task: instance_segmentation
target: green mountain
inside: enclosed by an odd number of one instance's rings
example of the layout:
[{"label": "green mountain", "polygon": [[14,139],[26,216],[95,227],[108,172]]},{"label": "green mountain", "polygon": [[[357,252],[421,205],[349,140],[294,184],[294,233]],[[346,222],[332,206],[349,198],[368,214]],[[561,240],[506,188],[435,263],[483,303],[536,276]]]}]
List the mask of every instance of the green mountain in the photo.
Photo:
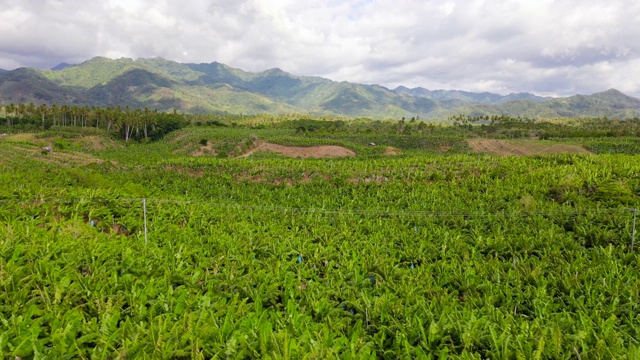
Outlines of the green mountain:
[{"label": "green mountain", "polygon": [[240,113],[247,114],[270,113],[307,113],[317,115],[341,115],[357,117],[386,118],[414,117],[444,119],[454,114],[481,115],[505,114],[514,116],[543,117],[576,117],[589,116],[632,117],[640,115],[640,100],[625,95],[615,90],[611,90],[589,96],[578,95],[565,98],[545,98],[526,93],[510,94],[505,96],[486,92],[482,93],[399,87],[393,90],[380,86],[331,81],[320,77],[296,76],[276,68],[256,73],[248,72],[215,62],[207,64],[184,64],[159,58],[131,60],[97,57],[76,65],[62,64],[50,70],[21,69],[0,73],[0,104],[24,102],[70,104],[97,106],[129,106],[133,108],[147,107],[162,110],[177,110],[195,113]]},{"label": "green mountain", "polygon": [[640,116],[640,99],[634,98],[626,95],[615,89],[611,89],[604,92],[597,93],[589,96],[578,95],[562,99],[557,99],[547,102],[548,106],[553,109],[560,115],[564,116],[577,113],[584,114],[592,114],[600,117],[607,116],[619,117],[632,116]]},{"label": "green mountain", "polygon": [[33,103],[37,105],[44,103],[50,104],[54,103],[61,104],[86,104],[91,101],[85,97],[82,93],[70,88],[64,87],[56,84],[47,78],[40,72],[34,69],[24,68],[20,68],[15,70],[0,73],[0,103],[5,104]]},{"label": "green mountain", "polygon": [[615,89],[590,95],[577,95],[564,98],[558,98],[537,102],[530,99],[510,101],[497,106],[493,106],[488,108],[475,105],[462,109],[457,109],[462,113],[484,115],[503,114],[513,116],[524,116],[534,118],[584,117],[594,117],[627,118],[640,117],[640,100],[626,95]]},{"label": "green mountain", "polygon": [[50,69],[54,71],[61,70],[62,70],[69,67],[74,66],[73,64],[66,63],[62,62],[64,63],[61,63]]},{"label": "green mountain", "polygon": [[396,93],[403,93],[411,96],[420,97],[425,97],[433,100],[442,101],[451,101],[456,100],[468,103],[495,104],[499,104],[514,100],[529,99],[536,102],[552,99],[548,97],[541,97],[528,93],[512,93],[505,96],[487,92],[477,93],[458,90],[430,90],[418,87],[419,88],[409,88],[402,86],[400,86],[393,90]]},{"label": "green mountain", "polygon": [[423,115],[439,109],[438,104],[430,99],[395,93],[381,86],[335,82],[324,78],[294,76],[276,68],[257,73],[248,72],[215,62],[208,64],[183,64],[158,58],[148,59],[121,59],[115,60],[97,57],[78,65],[54,71],[43,71],[44,75],[60,86],[86,90],[89,98],[100,104],[128,106],[144,106],[162,109],[178,109],[190,112],[277,113],[304,113],[376,117],[374,118]]}]

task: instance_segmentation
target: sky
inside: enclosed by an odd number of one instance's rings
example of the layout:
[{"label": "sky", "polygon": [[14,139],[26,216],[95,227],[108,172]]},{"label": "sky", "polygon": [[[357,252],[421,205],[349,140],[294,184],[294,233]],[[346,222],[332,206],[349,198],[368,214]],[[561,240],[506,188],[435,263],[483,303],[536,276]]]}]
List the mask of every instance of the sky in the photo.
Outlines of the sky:
[{"label": "sky", "polygon": [[484,91],[497,93],[526,92],[549,96],[588,94],[615,88],[629,95],[640,97],[640,0],[438,0],[182,0],[0,0],[0,68],[9,70],[19,67],[50,68],[62,62],[79,63],[95,56],[139,58],[159,57],[180,62],[199,63],[219,62],[248,71],[260,71],[276,67],[295,75],[322,76],[333,80],[382,85],[391,88],[398,86]]}]

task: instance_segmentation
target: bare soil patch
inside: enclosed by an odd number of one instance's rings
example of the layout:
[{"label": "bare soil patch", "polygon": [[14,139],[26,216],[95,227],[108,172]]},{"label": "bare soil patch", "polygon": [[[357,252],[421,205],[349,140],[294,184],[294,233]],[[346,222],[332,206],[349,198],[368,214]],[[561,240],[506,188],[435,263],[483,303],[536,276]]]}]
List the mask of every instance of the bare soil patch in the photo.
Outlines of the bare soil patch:
[{"label": "bare soil patch", "polygon": [[355,152],[349,149],[339,146],[333,146],[329,145],[308,147],[300,147],[286,146],[264,142],[256,142],[254,148],[239,157],[247,157],[256,152],[263,151],[275,152],[288,157],[311,158],[326,158],[349,157],[357,156]]},{"label": "bare soil patch", "polygon": [[176,135],[170,140],[173,142],[178,142],[183,140],[187,138],[187,134],[185,133],[180,133]]},{"label": "bare soil patch", "polygon": [[[53,163],[61,165],[87,165],[92,163],[101,164],[105,162],[103,159],[100,159],[87,154],[79,153],[67,153],[57,152],[53,151],[47,155],[43,155],[37,159],[44,162]],[[113,166],[116,164],[112,162]]]},{"label": "bare soil patch", "polygon": [[215,156],[216,154],[214,147],[214,144],[209,143],[209,144],[205,146],[200,146],[196,151],[192,152],[192,156],[203,156],[208,155]]},{"label": "bare soil patch", "polygon": [[382,154],[383,155],[400,155],[401,153],[401,151],[400,150],[390,146],[387,146],[385,150]]},{"label": "bare soil patch", "polygon": [[567,144],[556,144],[544,142],[528,140],[520,141],[514,141],[487,139],[470,139],[467,144],[472,148],[474,152],[478,152],[487,153],[500,156],[525,156],[549,154],[563,153],[586,154],[592,154],[582,146]]},{"label": "bare soil patch", "polygon": [[19,133],[17,134],[2,134],[5,136],[1,137],[8,142],[32,142],[35,138],[34,134],[30,133]]},{"label": "bare soil patch", "polygon": [[108,141],[96,136],[87,136],[82,138],[79,142],[82,143],[83,148],[93,150],[103,150],[107,149],[108,146],[110,147],[114,146],[113,141],[107,146],[107,145],[104,144],[104,141]]},{"label": "bare soil patch", "polygon": [[[73,152],[59,152],[54,149],[53,151],[45,155],[39,149],[27,148],[19,146],[13,146],[14,149],[30,154],[34,160],[60,165],[67,165],[71,166],[76,165],[87,165],[92,163],[101,164],[106,161],[88,154]],[[112,165],[117,165],[117,162],[111,162]]]},{"label": "bare soil patch", "polygon": [[192,144],[187,144],[185,145],[172,151],[173,154],[181,154],[188,153],[191,148],[192,150],[193,146]]},{"label": "bare soil patch", "polygon": [[347,179],[347,182],[355,184],[364,183],[375,183],[379,185],[390,180],[388,177],[379,175],[370,175],[372,176],[364,177],[356,177]]}]

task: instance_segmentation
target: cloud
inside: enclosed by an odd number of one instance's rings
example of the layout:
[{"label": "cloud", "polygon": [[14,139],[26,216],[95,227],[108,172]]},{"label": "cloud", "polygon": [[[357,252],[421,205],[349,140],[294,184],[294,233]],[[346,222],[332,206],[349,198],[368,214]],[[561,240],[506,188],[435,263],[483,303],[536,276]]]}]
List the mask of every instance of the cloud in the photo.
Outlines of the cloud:
[{"label": "cloud", "polygon": [[0,68],[11,68],[19,66],[50,67],[60,62],[79,62],[98,55],[110,57],[161,57],[182,62],[220,62],[249,71],[257,71],[278,67],[293,74],[325,76],[334,80],[381,84],[390,88],[398,85],[506,93],[528,91],[546,95],[568,95],[576,93],[591,93],[613,87],[640,97],[640,83],[634,83],[633,76],[640,73],[640,28],[636,25],[640,14],[640,2],[629,0],[596,1],[592,0],[449,0],[445,1],[425,0],[311,0],[303,2],[291,0],[193,0],[186,2],[163,0],[0,0]]}]

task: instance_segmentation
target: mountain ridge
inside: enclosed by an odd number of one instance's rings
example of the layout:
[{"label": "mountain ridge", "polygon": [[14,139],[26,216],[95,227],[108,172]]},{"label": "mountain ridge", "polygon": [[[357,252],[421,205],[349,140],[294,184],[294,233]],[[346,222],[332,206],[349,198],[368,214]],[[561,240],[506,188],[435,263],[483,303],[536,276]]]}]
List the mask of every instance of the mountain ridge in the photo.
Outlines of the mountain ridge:
[{"label": "mountain ridge", "polygon": [[601,116],[630,118],[640,115],[640,100],[613,89],[589,95],[577,95],[561,98],[542,97],[529,93],[514,93],[503,95],[486,92],[478,93],[460,90],[429,90],[421,87],[411,88],[400,86],[392,90],[382,86],[335,81],[315,76],[299,76],[288,73],[277,67],[258,72],[249,72],[217,62],[205,63],[180,63],[161,58],[121,59],[95,57],[75,65],[63,64],[51,70],[19,69],[0,73],[0,104],[15,102],[30,102],[41,103],[58,102],[97,106],[112,106],[149,107],[164,111],[178,110],[191,113],[218,112],[251,114],[264,113],[307,113],[313,115],[336,115],[354,117],[389,118],[414,117],[441,119],[453,115],[483,116],[488,115],[502,115],[535,117],[590,117]]},{"label": "mountain ridge", "polygon": [[72,66],[75,66],[75,64],[63,63],[65,62],[63,62],[51,68],[50,70],[56,71],[65,69]]},{"label": "mountain ridge", "polygon": [[405,93],[412,96],[419,96],[426,97],[433,100],[459,100],[489,104],[498,104],[513,100],[526,99],[530,99],[537,102],[552,99],[551,97],[543,97],[528,93],[511,93],[507,95],[503,95],[487,92],[483,92],[479,93],[460,90],[431,90],[420,87],[413,88],[409,88],[402,86],[400,86],[392,90],[397,93]]}]

